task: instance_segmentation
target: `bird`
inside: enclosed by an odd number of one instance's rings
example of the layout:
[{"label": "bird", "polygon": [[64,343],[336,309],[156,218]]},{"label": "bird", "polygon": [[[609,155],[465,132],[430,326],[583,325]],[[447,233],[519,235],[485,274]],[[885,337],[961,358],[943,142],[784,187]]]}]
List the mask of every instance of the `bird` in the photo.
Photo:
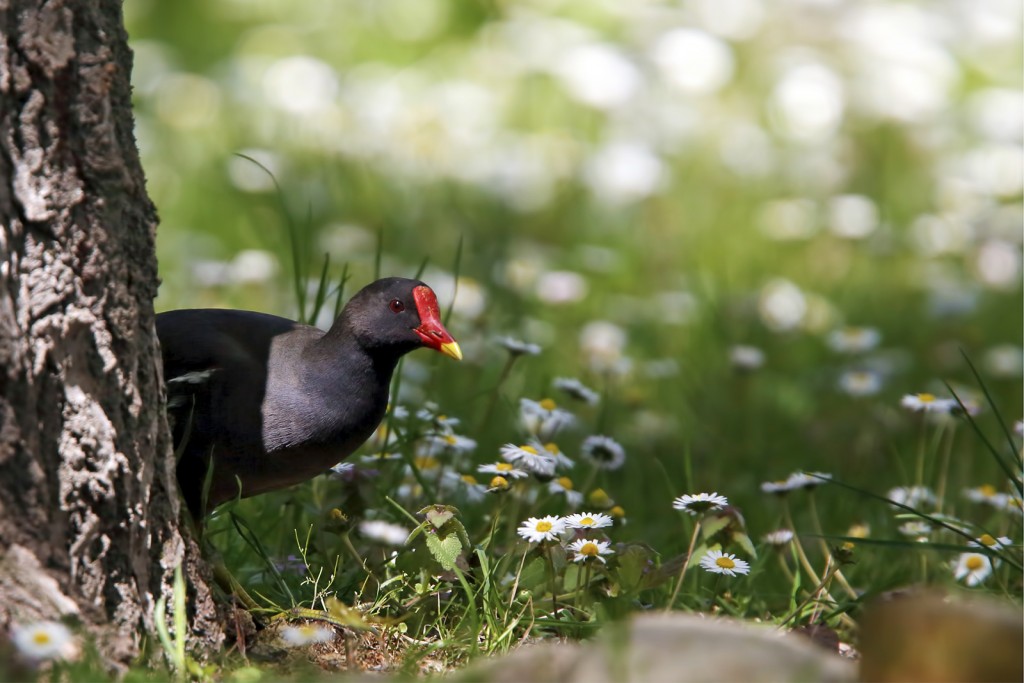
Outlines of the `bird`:
[{"label": "bird", "polygon": [[157,314],[156,327],[161,350],[168,415],[178,461],[175,471],[186,506],[197,521],[220,504],[297,484],[327,471],[359,448],[375,432],[387,409],[391,379],[400,357],[419,348],[429,348],[461,361],[461,349],[442,323],[435,292],[422,281],[391,276],[371,283],[351,297],[328,331],[281,317],[258,312],[226,309],[183,309]]}]

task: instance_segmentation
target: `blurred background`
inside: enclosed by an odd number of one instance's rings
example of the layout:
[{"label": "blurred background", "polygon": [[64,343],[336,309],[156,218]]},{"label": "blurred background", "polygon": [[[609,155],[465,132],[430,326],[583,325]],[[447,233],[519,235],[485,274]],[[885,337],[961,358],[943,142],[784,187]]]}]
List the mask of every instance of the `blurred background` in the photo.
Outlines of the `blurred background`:
[{"label": "blurred background", "polygon": [[[649,538],[670,509],[649,497],[717,489],[748,510],[761,503],[759,484],[798,469],[821,470],[875,490],[907,481],[922,431],[899,401],[908,392],[949,396],[944,380],[981,408],[981,424],[996,426],[960,351],[969,354],[1010,423],[1022,414],[1022,185],[1024,181],[1021,4],[1018,0],[939,0],[928,2],[845,2],[838,0],[540,0],[468,2],[437,0],[129,0],[124,7],[133,50],[137,132],[150,193],[160,212],[158,251],[162,280],[158,308],[229,306],[298,316],[288,222],[302,235],[298,262],[312,292],[327,253],[333,279],[349,273],[348,294],[380,274],[423,277],[437,292],[467,357],[462,366],[419,352],[405,362],[400,401],[416,406],[429,399],[462,421],[479,444],[479,462],[495,460],[498,445],[516,440],[517,399],[553,396],[552,378],[575,377],[604,394],[598,407],[582,409],[587,429],[559,444],[571,455],[586,431],[612,435],[629,454],[613,485],[633,528]],[[965,487],[998,480],[996,468],[963,428],[951,446],[954,480]],[[484,396],[497,384],[509,352],[494,340],[504,334],[542,347],[540,355],[523,357],[503,384],[496,417],[477,433]],[[824,504],[845,525],[855,500],[838,493]],[[318,321],[329,326],[333,306]]]}]

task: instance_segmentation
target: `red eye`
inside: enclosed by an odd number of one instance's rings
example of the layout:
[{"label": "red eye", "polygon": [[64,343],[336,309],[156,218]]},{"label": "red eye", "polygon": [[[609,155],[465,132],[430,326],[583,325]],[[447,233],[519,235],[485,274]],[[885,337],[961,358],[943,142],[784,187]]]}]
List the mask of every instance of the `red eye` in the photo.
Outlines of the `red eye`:
[{"label": "red eye", "polygon": [[394,299],[389,302],[389,307],[392,312],[397,314],[403,312],[405,309],[405,305],[400,299]]}]

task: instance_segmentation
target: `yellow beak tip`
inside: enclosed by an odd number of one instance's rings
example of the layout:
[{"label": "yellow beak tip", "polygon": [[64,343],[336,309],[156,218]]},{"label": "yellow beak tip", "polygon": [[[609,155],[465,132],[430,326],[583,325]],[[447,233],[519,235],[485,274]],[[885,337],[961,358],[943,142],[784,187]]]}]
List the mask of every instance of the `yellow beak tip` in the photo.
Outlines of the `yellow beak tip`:
[{"label": "yellow beak tip", "polygon": [[457,342],[453,341],[441,345],[440,350],[444,354],[458,361],[462,360],[463,356],[462,352]]}]

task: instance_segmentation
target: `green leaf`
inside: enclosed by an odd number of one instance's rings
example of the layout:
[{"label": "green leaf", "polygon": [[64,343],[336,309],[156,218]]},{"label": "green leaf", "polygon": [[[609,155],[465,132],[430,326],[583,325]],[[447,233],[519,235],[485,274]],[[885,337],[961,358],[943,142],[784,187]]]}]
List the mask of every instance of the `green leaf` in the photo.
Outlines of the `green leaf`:
[{"label": "green leaf", "polygon": [[433,557],[446,571],[450,571],[454,569],[456,565],[456,561],[462,550],[462,545],[457,535],[451,534],[443,538],[435,534],[427,534],[425,538],[428,549]]}]

